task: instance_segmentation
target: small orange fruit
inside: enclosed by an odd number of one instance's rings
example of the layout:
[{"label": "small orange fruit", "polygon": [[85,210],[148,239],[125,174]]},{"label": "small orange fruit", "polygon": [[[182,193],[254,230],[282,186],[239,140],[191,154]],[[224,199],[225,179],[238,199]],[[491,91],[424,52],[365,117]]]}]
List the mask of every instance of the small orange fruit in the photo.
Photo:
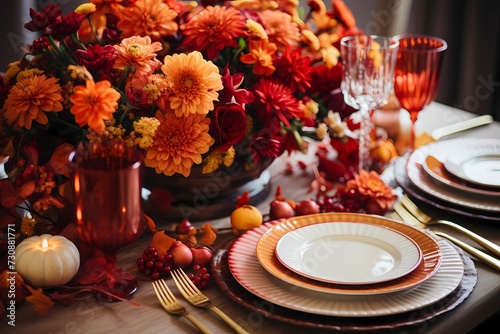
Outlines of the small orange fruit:
[{"label": "small orange fruit", "polygon": [[261,212],[255,206],[249,205],[244,205],[234,210],[231,214],[230,219],[233,234],[240,234],[254,227],[260,226],[263,221],[263,216]]}]

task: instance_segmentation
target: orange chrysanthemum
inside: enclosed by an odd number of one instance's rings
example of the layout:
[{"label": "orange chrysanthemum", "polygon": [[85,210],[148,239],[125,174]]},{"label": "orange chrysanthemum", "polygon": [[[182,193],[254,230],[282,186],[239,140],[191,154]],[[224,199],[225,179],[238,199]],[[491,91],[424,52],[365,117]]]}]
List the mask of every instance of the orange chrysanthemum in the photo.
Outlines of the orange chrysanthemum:
[{"label": "orange chrysanthemum", "polygon": [[172,113],[168,113],[164,115],[158,112],[155,117],[161,122],[154,135],[154,141],[151,147],[147,152],[144,160],[145,166],[155,168],[156,173],[162,173],[168,176],[179,173],[186,177],[190,175],[191,168],[193,164],[200,164],[202,161],[202,154],[207,153],[214,141],[208,133],[209,129],[210,120],[203,115],[197,114],[190,114],[185,117],[177,117]]},{"label": "orange chrysanthemum", "polygon": [[70,110],[75,116],[75,121],[79,126],[83,126],[87,125],[93,129],[97,134],[102,134],[105,128],[105,124],[104,121],[113,119],[113,114],[116,110],[118,106],[118,101],[121,97],[120,93],[111,87],[111,83],[107,80],[103,80],[96,83],[92,80],[86,80],[86,86],[81,85],[74,87],[74,92],[70,99],[70,100],[73,105]]},{"label": "orange chrysanthemum", "polygon": [[177,54],[166,56],[161,69],[171,83],[171,91],[169,96],[170,108],[175,111],[176,117],[186,116],[192,113],[205,115],[214,108],[214,101],[218,100],[218,91],[224,89],[218,67],[211,62],[205,60],[200,52],[195,51],[188,54]]},{"label": "orange chrysanthemum", "polygon": [[231,7],[217,6],[218,7],[209,6],[194,17],[193,16],[189,22],[181,27],[185,38],[183,42],[188,50],[198,50],[202,52],[206,52],[208,59],[213,59],[218,56],[221,50],[228,46],[234,48],[238,48],[236,38],[244,35],[246,26],[245,21],[245,17],[237,10]]},{"label": "orange chrysanthemum", "polygon": [[13,86],[5,102],[2,110],[5,118],[10,125],[14,124],[27,129],[31,129],[33,120],[40,124],[48,124],[48,119],[45,112],[60,112],[63,108],[61,102],[64,100],[61,94],[61,87],[58,83],[59,79],[53,78],[48,78],[45,74],[28,77],[20,81]]},{"label": "orange chrysanthemum", "polygon": [[135,36],[123,39],[119,45],[114,45],[115,50],[117,51],[117,57],[114,66],[116,68],[123,68],[127,66],[135,66],[136,72],[142,72],[140,73],[150,72],[160,64],[161,64],[156,58],[156,52],[161,50],[162,46],[160,42],[152,42],[149,36],[142,37],[138,36]]},{"label": "orange chrysanthemum", "polygon": [[172,36],[178,31],[178,24],[174,21],[178,14],[161,0],[138,0],[130,7],[126,7],[120,11],[120,20],[116,26],[122,31],[122,37],[141,36],[150,36],[152,40],[157,41],[166,36]]},{"label": "orange chrysanthemum", "polygon": [[258,75],[271,76],[274,72],[276,68],[273,65],[273,59],[275,58],[275,54],[277,50],[277,46],[273,43],[271,43],[266,39],[261,39],[256,41],[251,41],[249,47],[251,53],[242,55],[240,58],[240,61],[246,64],[254,64],[253,72]]},{"label": "orange chrysanthemum", "polygon": [[349,180],[346,185],[346,189],[355,189],[362,195],[367,197],[382,210],[387,210],[393,203],[397,197],[389,186],[381,179],[379,174],[373,170],[369,172],[361,170],[359,175],[354,175],[354,178]]},{"label": "orange chrysanthemum", "polygon": [[261,18],[263,25],[267,32],[269,41],[275,43],[280,51],[284,51],[288,44],[292,50],[296,49],[299,44],[301,34],[297,23],[292,21],[292,16],[286,13],[277,11],[266,10],[260,13],[259,16]]}]

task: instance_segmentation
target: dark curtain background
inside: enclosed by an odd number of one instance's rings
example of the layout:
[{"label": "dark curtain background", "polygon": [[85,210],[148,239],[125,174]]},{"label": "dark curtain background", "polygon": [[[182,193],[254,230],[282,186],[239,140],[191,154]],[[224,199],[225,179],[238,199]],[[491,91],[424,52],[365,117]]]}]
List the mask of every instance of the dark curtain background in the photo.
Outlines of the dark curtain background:
[{"label": "dark curtain background", "polygon": [[478,114],[491,114],[496,120],[500,122],[500,1],[478,0],[413,0],[408,25],[408,32],[424,33],[438,36],[446,40],[448,44],[448,49],[445,58],[437,101]]}]

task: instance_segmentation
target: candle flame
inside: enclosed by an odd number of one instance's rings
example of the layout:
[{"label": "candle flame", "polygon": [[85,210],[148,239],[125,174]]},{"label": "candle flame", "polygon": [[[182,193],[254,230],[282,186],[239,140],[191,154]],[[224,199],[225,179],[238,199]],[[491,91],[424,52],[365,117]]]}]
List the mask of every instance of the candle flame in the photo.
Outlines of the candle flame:
[{"label": "candle flame", "polygon": [[42,248],[44,249],[48,248],[48,243],[46,239],[44,239],[42,243]]}]

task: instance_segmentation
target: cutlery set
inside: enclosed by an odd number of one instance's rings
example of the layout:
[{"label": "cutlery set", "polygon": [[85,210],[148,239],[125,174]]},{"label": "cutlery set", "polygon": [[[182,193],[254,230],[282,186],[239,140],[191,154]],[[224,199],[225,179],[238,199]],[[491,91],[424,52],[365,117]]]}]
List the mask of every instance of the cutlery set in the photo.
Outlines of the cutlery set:
[{"label": "cutlery set", "polygon": [[[212,303],[209,298],[200,291],[189,278],[181,268],[172,271],[172,277],[175,284],[185,299],[193,306],[207,308],[219,317],[234,330],[235,333],[242,334],[249,333],[240,326]],[[180,303],[170,290],[167,284],[164,280],[160,279],[152,282],[153,288],[161,304],[166,311],[171,314],[183,316],[195,326],[202,333],[208,334],[211,333],[207,328],[188,312],[186,308]]]},{"label": "cutlery set", "polygon": [[[450,227],[462,233],[487,249],[493,254],[498,257],[500,257],[500,247],[492,242],[465,228],[455,223],[445,220],[433,220],[417,207],[416,204],[411,201],[407,195],[404,195],[401,201],[394,206],[395,213],[392,214],[392,218],[403,221],[422,228],[428,228],[433,225],[441,225]],[[437,231],[433,231],[434,234],[449,240],[461,248],[468,253],[492,267],[500,271],[500,261],[499,259],[480,250],[458,239],[443,232]]]}]

